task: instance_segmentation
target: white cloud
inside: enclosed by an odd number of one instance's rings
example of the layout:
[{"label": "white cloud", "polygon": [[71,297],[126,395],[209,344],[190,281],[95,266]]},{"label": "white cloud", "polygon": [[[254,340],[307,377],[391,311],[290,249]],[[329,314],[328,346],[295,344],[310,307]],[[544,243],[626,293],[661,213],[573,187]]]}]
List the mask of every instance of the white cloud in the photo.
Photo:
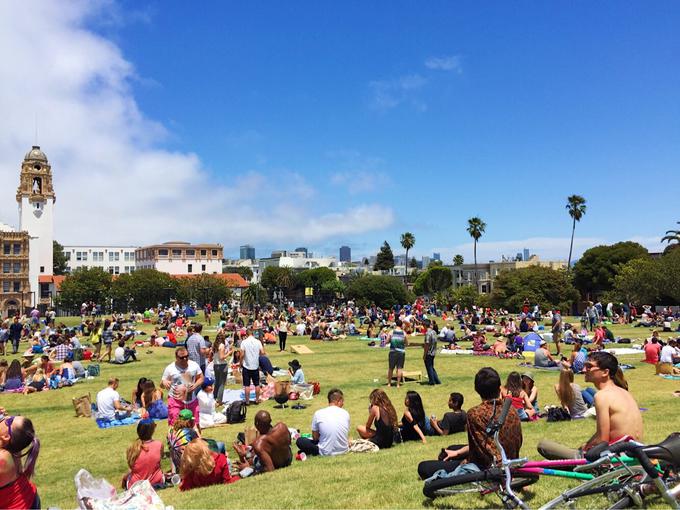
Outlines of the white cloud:
[{"label": "white cloud", "polygon": [[462,64],[460,56],[454,55],[456,56],[432,57],[426,58],[425,65],[428,69],[436,70],[449,71],[453,71],[459,74],[463,73],[462,72]]},{"label": "white cloud", "polygon": [[427,106],[425,103],[415,97],[414,93],[426,85],[428,80],[418,74],[410,74],[395,79],[374,81],[369,82],[369,87],[372,93],[371,104],[373,108],[380,110],[388,110],[396,107],[403,103],[407,102],[417,109],[423,111]]},{"label": "white cloud", "polygon": [[[87,23],[109,15],[116,25],[120,10],[115,3],[69,2],[0,2],[0,108],[3,118],[0,127],[0,178],[5,185],[0,190],[0,220],[17,224],[14,192],[21,161],[33,138],[35,113],[39,122],[39,141],[52,164],[57,200],[55,211],[55,235],[62,243],[147,243],[176,239],[223,242],[230,247],[245,242],[272,241],[316,242],[339,235],[353,235],[388,226],[394,221],[391,208],[368,204],[350,210],[323,213],[323,190],[314,190],[301,175],[289,170],[272,177],[245,171],[229,176],[214,176],[205,170],[198,154],[164,150],[161,145],[168,136],[166,127],[146,117],[137,105],[129,84],[137,78],[134,67],[115,44],[87,29]],[[250,142],[259,135],[254,131],[245,131],[245,137],[234,136],[233,142]],[[403,86],[407,89],[417,85],[408,79]]]},{"label": "white cloud", "polygon": [[[519,240],[495,241],[486,242],[483,237],[477,244],[477,258],[480,263],[491,260],[500,261],[503,255],[513,257],[525,248],[529,249],[531,254],[536,254],[543,260],[567,260],[569,253],[570,237],[535,237]],[[445,263],[450,263],[455,254],[462,254],[468,263],[473,262],[473,241],[452,246],[432,248],[434,252],[440,252]],[[620,241],[594,237],[574,237],[572,261],[577,259],[588,249],[595,246],[613,244]],[[652,252],[662,251],[663,247],[657,238],[637,236],[627,239],[641,244]]]},{"label": "white cloud", "polygon": [[326,154],[330,159],[334,160],[334,165],[340,169],[331,172],[330,176],[330,180],[332,184],[346,188],[349,193],[353,195],[372,192],[382,190],[387,187],[391,186],[392,182],[388,175],[381,169],[384,167],[384,162],[381,158],[366,156],[358,151],[352,150],[336,150],[330,151]]}]

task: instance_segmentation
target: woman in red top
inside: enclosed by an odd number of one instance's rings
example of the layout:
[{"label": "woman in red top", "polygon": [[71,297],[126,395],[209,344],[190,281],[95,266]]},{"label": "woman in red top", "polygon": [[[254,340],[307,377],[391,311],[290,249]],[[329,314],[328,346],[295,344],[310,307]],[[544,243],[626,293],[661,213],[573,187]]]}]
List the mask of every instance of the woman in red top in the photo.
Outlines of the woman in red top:
[{"label": "woman in red top", "polygon": [[209,449],[207,443],[200,438],[195,438],[190,444],[186,445],[182,456],[180,469],[181,481],[179,488],[183,491],[195,488],[218,484],[232,483],[239,480],[239,476],[231,476],[229,469],[229,463],[226,455],[213,452]]},{"label": "woman in red top", "polygon": [[123,483],[123,488],[128,489],[136,482],[142,480],[149,480],[152,486],[157,487],[164,487],[164,477],[161,468],[161,460],[163,453],[163,442],[152,439],[156,426],[154,421],[150,419],[142,419],[137,426],[137,431],[138,439],[127,449],[127,461],[130,471],[124,478]]},{"label": "woman in red top", "polygon": [[[30,419],[19,416],[4,416],[4,409],[0,408],[0,436],[0,506],[5,509],[40,509],[40,501],[35,484],[30,479],[33,474],[40,447],[40,443],[34,431],[33,425]],[[27,456],[23,468],[21,458]],[[27,452],[21,453],[28,448]]]}]

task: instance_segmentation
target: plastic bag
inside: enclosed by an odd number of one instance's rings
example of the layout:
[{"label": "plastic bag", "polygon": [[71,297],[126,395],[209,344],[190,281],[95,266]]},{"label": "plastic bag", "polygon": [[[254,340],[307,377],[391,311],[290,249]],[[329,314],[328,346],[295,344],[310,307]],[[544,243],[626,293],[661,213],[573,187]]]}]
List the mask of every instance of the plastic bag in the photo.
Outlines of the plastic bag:
[{"label": "plastic bag", "polygon": [[79,506],[84,510],[166,510],[165,506],[147,479],[137,482],[129,489],[118,495],[114,487],[104,479],[96,479],[87,471],[82,469],[75,475],[75,481]]},{"label": "plastic bag", "polygon": [[95,479],[86,469],[80,469],[74,478],[76,489],[78,504],[81,509],[93,509],[92,500],[105,500],[116,496],[116,490],[111,484],[104,479]]}]

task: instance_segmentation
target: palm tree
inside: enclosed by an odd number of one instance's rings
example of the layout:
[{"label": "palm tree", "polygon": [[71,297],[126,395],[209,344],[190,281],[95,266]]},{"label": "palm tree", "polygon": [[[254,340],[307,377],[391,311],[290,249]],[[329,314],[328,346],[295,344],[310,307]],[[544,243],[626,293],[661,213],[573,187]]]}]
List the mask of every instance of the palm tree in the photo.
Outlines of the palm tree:
[{"label": "palm tree", "polygon": [[567,269],[568,272],[571,267],[571,262],[573,246],[573,242],[576,222],[582,218],[586,211],[586,200],[584,197],[577,195],[568,196],[566,208],[573,220],[569,255]]},{"label": "palm tree", "polygon": [[475,278],[475,285],[478,292],[479,290],[478,280],[477,263],[477,243],[479,239],[483,234],[486,228],[486,224],[483,220],[478,217],[474,217],[469,219],[468,220],[468,224],[467,231],[474,240],[474,247],[473,254],[474,252]]},{"label": "palm tree", "polygon": [[[663,238],[662,236],[661,242],[668,242],[669,244],[674,243],[680,243],[680,230],[668,230],[667,232],[666,230],[666,234]],[[680,225],[680,221],[676,223]]]},{"label": "palm tree", "polygon": [[406,268],[405,269],[405,275],[409,274],[408,273],[408,253],[411,248],[415,245],[415,237],[411,232],[406,232],[401,235],[400,243],[402,247],[406,250],[405,263]]},{"label": "palm tree", "polygon": [[263,287],[257,283],[251,283],[248,288],[243,291],[241,298],[244,305],[249,308],[254,304],[259,302],[262,295],[264,291]]},{"label": "palm tree", "polygon": [[460,254],[456,254],[453,258],[453,264],[457,266],[465,264],[464,263],[464,257]]}]

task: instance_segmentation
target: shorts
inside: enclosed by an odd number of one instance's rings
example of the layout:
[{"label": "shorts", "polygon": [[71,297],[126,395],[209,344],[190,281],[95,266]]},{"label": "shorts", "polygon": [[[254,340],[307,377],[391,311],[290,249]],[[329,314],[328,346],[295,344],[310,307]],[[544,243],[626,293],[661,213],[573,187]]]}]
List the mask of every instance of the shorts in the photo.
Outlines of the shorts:
[{"label": "shorts", "polygon": [[389,353],[389,369],[392,370],[395,368],[399,369],[403,369],[405,360],[405,352],[396,351],[392,349]]},{"label": "shorts", "polygon": [[247,388],[252,385],[259,386],[260,380],[259,368],[252,370],[243,367],[242,370],[243,386]]},{"label": "shorts", "polygon": [[168,424],[170,427],[174,423],[178,416],[181,410],[186,409],[191,410],[194,417],[195,423],[199,423],[199,409],[198,400],[196,399],[188,403],[169,397],[167,407],[168,405]]}]

